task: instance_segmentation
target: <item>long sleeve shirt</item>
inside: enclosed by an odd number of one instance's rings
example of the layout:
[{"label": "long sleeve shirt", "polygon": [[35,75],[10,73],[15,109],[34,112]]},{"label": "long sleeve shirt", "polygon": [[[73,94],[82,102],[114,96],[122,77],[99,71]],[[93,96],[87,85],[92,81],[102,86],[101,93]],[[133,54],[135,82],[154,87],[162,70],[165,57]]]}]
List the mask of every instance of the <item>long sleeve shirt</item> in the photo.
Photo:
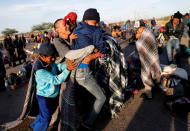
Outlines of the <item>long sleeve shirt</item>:
[{"label": "long sleeve shirt", "polygon": [[[36,87],[37,91],[36,94],[42,96],[50,98],[53,98],[57,96],[59,92],[59,85],[66,80],[69,75],[70,72],[67,68],[66,64],[58,64],[52,63],[52,67],[51,70],[47,70],[42,68],[37,69],[35,73],[35,79],[37,84]],[[38,64],[43,62],[41,62],[37,62],[37,64],[33,66],[37,66],[40,65]],[[58,74],[58,72],[59,71],[62,73]],[[40,61],[39,59],[38,61]]]}]

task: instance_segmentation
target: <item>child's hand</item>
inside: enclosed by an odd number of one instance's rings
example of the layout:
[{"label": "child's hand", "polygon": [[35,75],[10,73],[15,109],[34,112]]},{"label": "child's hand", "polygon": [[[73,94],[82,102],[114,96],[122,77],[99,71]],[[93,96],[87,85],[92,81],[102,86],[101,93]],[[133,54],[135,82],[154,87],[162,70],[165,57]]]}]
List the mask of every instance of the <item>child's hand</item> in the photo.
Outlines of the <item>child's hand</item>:
[{"label": "child's hand", "polygon": [[72,43],[72,40],[78,38],[77,34],[72,33],[70,36],[70,43]]},{"label": "child's hand", "polygon": [[102,58],[106,56],[106,54],[104,54],[100,53],[99,56],[99,58]]},{"label": "child's hand", "polygon": [[106,54],[103,54],[97,51],[99,50],[96,48],[94,49],[94,53],[93,53],[97,59],[98,57],[101,58],[102,58],[106,56]]},{"label": "child's hand", "polygon": [[67,69],[71,71],[72,70],[76,69],[78,65],[73,61],[68,59],[67,59],[66,63],[67,67]]},{"label": "child's hand", "polygon": [[99,57],[100,57],[100,53],[99,52],[91,54],[83,59],[82,63],[89,65],[90,62],[95,59]]}]

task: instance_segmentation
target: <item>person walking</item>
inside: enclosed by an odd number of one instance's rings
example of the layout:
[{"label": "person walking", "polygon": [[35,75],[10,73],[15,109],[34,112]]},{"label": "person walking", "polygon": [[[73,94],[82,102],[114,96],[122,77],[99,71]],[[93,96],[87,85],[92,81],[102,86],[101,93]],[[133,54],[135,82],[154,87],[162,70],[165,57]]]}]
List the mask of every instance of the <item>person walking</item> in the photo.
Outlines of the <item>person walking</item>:
[{"label": "person walking", "polygon": [[152,32],[151,29],[145,27],[145,24],[142,19],[139,23],[140,26],[137,31],[136,38],[138,39],[136,43],[136,45],[140,60],[141,64],[141,78],[145,87],[145,98],[150,99],[152,99],[152,93],[151,91],[153,86],[155,86],[154,82],[155,83],[160,83],[161,75],[161,69],[159,59],[158,51],[157,49],[155,37]]}]

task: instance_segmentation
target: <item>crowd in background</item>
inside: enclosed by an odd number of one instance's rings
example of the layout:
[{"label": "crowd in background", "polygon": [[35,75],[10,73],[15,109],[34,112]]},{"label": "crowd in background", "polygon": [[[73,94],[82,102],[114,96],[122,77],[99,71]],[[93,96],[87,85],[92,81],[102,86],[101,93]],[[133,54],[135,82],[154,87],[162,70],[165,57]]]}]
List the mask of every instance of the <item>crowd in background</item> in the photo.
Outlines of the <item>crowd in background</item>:
[{"label": "crowd in background", "polygon": [[[84,128],[92,129],[94,123],[106,100],[106,96],[99,85],[95,77],[91,74],[90,63],[92,60],[100,58],[105,60],[109,64],[116,61],[116,65],[122,63],[122,60],[118,61],[113,58],[108,59],[109,54],[112,50],[116,55],[117,59],[120,59],[124,57],[122,53],[115,53],[116,52],[122,52],[115,44],[114,51],[103,42],[104,36],[109,38],[111,38],[104,34],[105,32],[112,35],[115,39],[121,39],[126,41],[130,44],[136,44],[138,55],[141,65],[139,68],[141,71],[141,77],[145,90],[146,99],[152,99],[151,91],[154,84],[160,84],[162,71],[159,59],[159,55],[157,49],[160,47],[166,47],[168,58],[168,64],[177,64],[178,62],[176,56],[181,54],[180,48],[181,38],[184,37],[190,36],[190,14],[186,13],[184,16],[180,12],[176,12],[164,26],[158,26],[156,19],[154,17],[149,24],[146,20],[132,21],[128,20],[124,23],[116,23],[107,25],[102,21],[100,21],[99,14],[96,9],[91,9],[84,12],[83,21],[76,26],[76,16],[73,12],[70,14],[75,16],[75,18],[72,22],[72,17],[69,16],[64,19],[58,19],[54,24],[55,31],[58,33],[58,36],[51,32],[42,32],[35,35],[33,34],[27,38],[23,35],[15,35],[14,38],[8,35],[4,38],[3,46],[8,53],[8,65],[15,67],[17,59],[21,65],[23,60],[25,63],[27,56],[25,52],[26,43],[43,43],[39,48],[39,56],[35,62],[34,66],[36,75],[35,75],[37,83],[37,99],[40,104],[39,105],[41,111],[34,122],[30,126],[34,129],[39,129],[48,128],[51,118],[52,113],[46,104],[49,103],[50,98],[54,98],[57,97],[59,90],[57,89],[57,85],[65,81],[71,71],[76,69],[76,80],[80,86],[82,86],[95,97],[95,101],[89,114],[82,124]],[[66,60],[66,64],[53,64],[56,56],[55,53],[57,51],[59,57],[65,57],[66,52],[73,51],[70,56],[73,60]],[[3,58],[1,62],[1,70],[0,74],[3,79],[1,81],[6,77],[6,71],[3,64],[4,59],[2,53],[0,55]],[[98,49],[94,49],[88,55],[81,56],[84,52],[87,52],[89,47],[92,43]],[[77,68],[73,61],[78,60],[80,55],[82,58],[81,62]],[[50,86],[55,90],[54,94],[48,95],[43,92],[51,93]],[[68,28],[69,32],[68,34],[64,34],[63,29]],[[46,85],[47,89],[39,89],[44,85]],[[46,115],[47,119],[43,118],[42,113]],[[57,69],[63,73],[58,74]],[[174,49],[177,54],[172,54]],[[70,28],[74,25],[74,30]],[[53,47],[51,43],[53,43],[55,47]],[[109,76],[110,80],[113,76]],[[120,99],[117,95],[116,99]],[[189,50],[186,50],[189,54]],[[43,121],[40,119],[46,119]],[[85,37],[88,36],[88,39]]]}]

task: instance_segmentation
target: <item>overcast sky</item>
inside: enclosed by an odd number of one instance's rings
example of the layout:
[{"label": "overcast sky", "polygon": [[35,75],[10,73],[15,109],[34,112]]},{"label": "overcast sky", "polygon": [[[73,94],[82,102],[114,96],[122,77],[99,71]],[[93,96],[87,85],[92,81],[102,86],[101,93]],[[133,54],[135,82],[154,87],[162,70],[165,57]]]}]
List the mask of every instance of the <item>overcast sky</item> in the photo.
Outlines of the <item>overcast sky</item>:
[{"label": "overcast sky", "polygon": [[54,22],[57,18],[62,18],[71,11],[75,11],[78,15],[78,21],[82,20],[82,17],[85,10],[89,8],[96,8],[100,14],[101,20],[105,21],[105,23],[123,21],[130,19],[149,18],[156,17],[156,18],[173,14],[174,13],[179,10],[182,14],[190,11],[190,0],[28,0],[0,0],[0,18],[1,16],[0,25],[0,32],[6,28],[15,28],[20,32],[24,32],[31,31],[31,27],[36,24],[40,24],[43,22]]}]

